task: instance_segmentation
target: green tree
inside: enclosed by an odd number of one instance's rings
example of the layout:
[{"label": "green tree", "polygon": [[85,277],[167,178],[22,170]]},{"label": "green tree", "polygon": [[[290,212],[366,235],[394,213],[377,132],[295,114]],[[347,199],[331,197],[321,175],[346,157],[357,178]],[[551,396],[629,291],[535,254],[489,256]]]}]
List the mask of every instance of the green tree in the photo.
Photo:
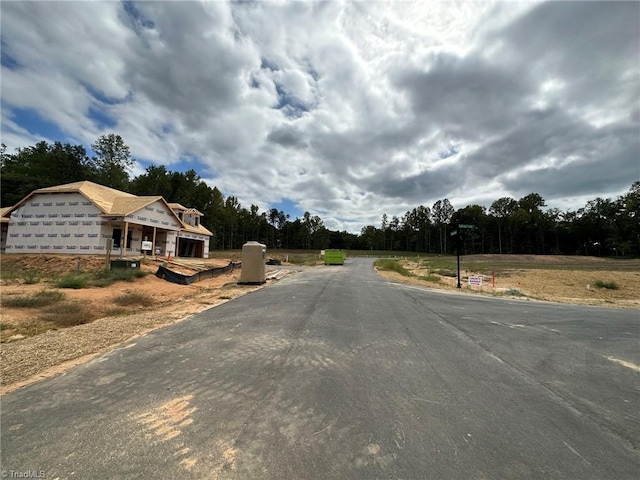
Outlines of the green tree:
[{"label": "green tree", "polygon": [[523,227],[521,231],[523,235],[522,242],[526,253],[531,253],[544,254],[545,250],[544,231],[546,227],[544,215],[541,208],[546,206],[545,201],[538,193],[530,193],[518,201],[519,212],[517,216],[521,221]]},{"label": "green tree", "polygon": [[510,222],[518,206],[516,200],[510,197],[503,197],[496,200],[491,204],[489,212],[496,221],[498,228],[499,252],[501,254],[503,253],[502,238],[502,229],[505,223],[506,222]]},{"label": "green tree", "polygon": [[159,166],[151,165],[146,168],[145,173],[136,177],[131,181],[130,188],[130,193],[143,196],[152,196],[159,195],[172,202],[173,195],[173,191],[171,183],[171,172],[167,171],[166,166]]},{"label": "green tree", "polygon": [[449,200],[445,198],[444,200],[439,200],[432,206],[431,213],[434,225],[438,228],[440,235],[440,246],[441,254],[443,254],[447,251],[446,238],[446,226],[450,223],[454,210],[454,209]]},{"label": "green tree", "polygon": [[96,172],[96,178],[99,183],[109,187],[124,191],[127,191],[129,186],[129,175],[128,171],[133,167],[135,161],[131,156],[129,147],[124,142],[120,135],[109,133],[111,134],[101,136],[92,144],[92,148],[96,155],[93,159]]},{"label": "green tree", "polygon": [[375,227],[371,225],[362,228],[360,235],[361,240],[370,250],[377,249],[379,233],[380,231]]},{"label": "green tree", "polygon": [[52,144],[42,141],[33,146],[20,148],[13,154],[7,154],[5,150],[2,154],[0,166],[0,181],[1,197],[0,201],[2,206],[12,206],[35,189],[80,181],[93,179],[94,171],[83,146],[66,144],[56,142]]}]

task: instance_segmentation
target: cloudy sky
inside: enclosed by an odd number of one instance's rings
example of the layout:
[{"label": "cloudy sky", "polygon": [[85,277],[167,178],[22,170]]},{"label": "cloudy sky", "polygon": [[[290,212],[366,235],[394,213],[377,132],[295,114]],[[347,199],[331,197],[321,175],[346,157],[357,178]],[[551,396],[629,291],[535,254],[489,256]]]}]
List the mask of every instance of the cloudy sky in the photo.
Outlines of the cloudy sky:
[{"label": "cloudy sky", "polygon": [[578,208],[597,196],[614,197],[628,190],[633,180],[640,180],[640,3],[636,2],[383,2],[242,1],[226,2],[54,2],[1,1],[1,52],[2,140],[11,150],[43,140],[88,145],[103,133],[120,133],[137,160],[135,175],[151,163],[182,171],[192,168],[226,195],[236,195],[242,204],[283,208],[295,217],[306,210],[321,216],[328,228],[357,232],[366,224],[379,225],[382,213],[400,216],[409,209],[448,197],[456,209],[475,202],[487,206],[501,196],[521,197],[534,191],[544,196],[549,207]]}]

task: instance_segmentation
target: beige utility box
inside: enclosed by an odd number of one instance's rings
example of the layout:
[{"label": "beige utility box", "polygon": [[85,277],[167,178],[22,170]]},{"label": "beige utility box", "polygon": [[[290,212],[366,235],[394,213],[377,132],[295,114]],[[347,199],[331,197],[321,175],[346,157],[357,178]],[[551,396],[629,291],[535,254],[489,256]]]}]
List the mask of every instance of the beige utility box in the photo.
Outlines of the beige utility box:
[{"label": "beige utility box", "polygon": [[263,284],[266,280],[266,269],[265,265],[266,249],[266,245],[253,241],[249,241],[243,245],[242,252],[241,278],[239,283],[244,284]]}]

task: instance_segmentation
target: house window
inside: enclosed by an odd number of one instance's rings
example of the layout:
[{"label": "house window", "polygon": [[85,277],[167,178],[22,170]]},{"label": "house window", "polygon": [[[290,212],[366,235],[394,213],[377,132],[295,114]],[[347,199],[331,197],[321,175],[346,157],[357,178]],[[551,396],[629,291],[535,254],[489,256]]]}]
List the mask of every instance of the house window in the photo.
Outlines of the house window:
[{"label": "house window", "polygon": [[[114,228],[112,234],[113,244],[113,248],[121,248],[122,240],[122,229],[118,228]],[[126,248],[129,249],[131,248],[132,235],[132,231],[129,229],[127,237],[127,243]]]},{"label": "house window", "polygon": [[113,243],[113,248],[120,248],[121,242],[122,230],[118,228],[114,228],[113,231],[112,235]]},{"label": "house window", "polygon": [[195,220],[195,225],[196,227],[199,226],[199,218],[197,215],[194,220]]}]

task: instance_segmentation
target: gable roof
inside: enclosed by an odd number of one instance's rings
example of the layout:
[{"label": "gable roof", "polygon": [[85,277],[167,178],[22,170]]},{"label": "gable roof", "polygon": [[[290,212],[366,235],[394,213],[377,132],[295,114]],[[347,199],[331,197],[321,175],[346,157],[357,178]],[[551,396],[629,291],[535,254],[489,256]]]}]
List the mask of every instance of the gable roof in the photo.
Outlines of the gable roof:
[{"label": "gable roof", "polygon": [[173,210],[179,210],[183,212],[183,213],[192,214],[196,214],[202,216],[204,216],[204,214],[198,210],[194,208],[189,208],[185,207],[179,203],[168,203],[169,207]]},{"label": "gable roof", "polygon": [[10,219],[9,218],[9,214],[13,207],[4,207],[0,208],[0,223],[8,223]]},{"label": "gable roof", "polygon": [[163,201],[163,197],[159,196],[143,196],[141,197],[122,197],[114,199],[111,209],[108,213],[111,215],[120,216],[126,216],[151,204],[157,201]]},{"label": "gable roof", "polygon": [[120,199],[127,198],[132,199],[139,198],[132,194],[101,185],[88,181],[81,181],[62,185],[42,188],[35,190],[18,204],[24,203],[30,197],[39,193],[81,193],[95,204],[103,213],[110,214],[116,199]]},{"label": "gable roof", "polygon": [[202,235],[206,235],[211,236],[214,234],[211,232],[203,226],[202,225],[194,226],[182,222],[183,224],[183,230],[188,232],[195,233]]}]

